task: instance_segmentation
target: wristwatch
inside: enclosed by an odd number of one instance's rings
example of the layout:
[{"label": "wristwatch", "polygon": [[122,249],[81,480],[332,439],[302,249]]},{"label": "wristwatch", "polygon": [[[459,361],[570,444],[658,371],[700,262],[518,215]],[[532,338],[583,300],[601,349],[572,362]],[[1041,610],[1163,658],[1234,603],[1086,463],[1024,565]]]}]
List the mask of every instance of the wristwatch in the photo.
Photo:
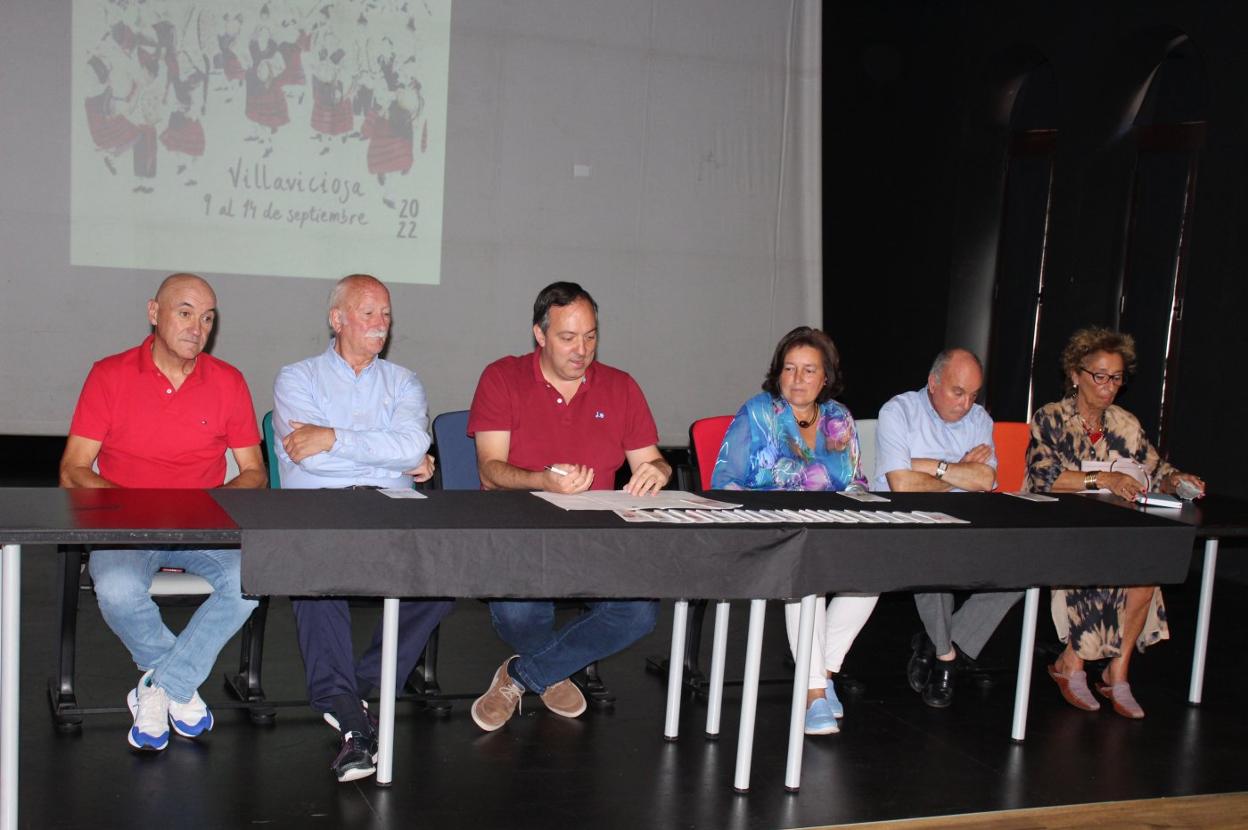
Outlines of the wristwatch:
[{"label": "wristwatch", "polygon": [[934,475],[937,480],[943,480],[943,478],[947,472],[949,466],[947,461],[943,460],[938,462]]},{"label": "wristwatch", "polygon": [[1098,472],[1087,472],[1084,477],[1084,490],[1095,490],[1099,489],[1098,482]]}]

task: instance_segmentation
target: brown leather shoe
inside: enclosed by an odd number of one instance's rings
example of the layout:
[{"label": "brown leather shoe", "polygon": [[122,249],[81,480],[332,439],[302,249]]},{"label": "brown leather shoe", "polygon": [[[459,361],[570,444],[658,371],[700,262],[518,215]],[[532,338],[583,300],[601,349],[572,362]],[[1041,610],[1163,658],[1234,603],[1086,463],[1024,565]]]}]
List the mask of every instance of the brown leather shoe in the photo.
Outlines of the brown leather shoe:
[{"label": "brown leather shoe", "polygon": [[488,690],[474,702],[471,708],[471,715],[474,721],[479,727],[488,732],[495,731],[505,724],[519,708],[524,691],[523,687],[513,681],[506,669],[515,656],[504,661],[495,674]]},{"label": "brown leather shoe", "polygon": [[580,689],[569,679],[565,679],[548,687],[545,692],[540,695],[541,699],[547,708],[554,713],[569,718],[576,718],[586,710],[586,701]]},{"label": "brown leather shoe", "polygon": [[1086,672],[1082,670],[1065,673],[1059,672],[1056,668],[1056,663],[1046,667],[1049,675],[1058,686],[1062,696],[1068,703],[1076,708],[1087,711],[1099,711],[1100,705],[1092,695],[1087,684]]},{"label": "brown leather shoe", "polygon": [[1132,719],[1141,719],[1145,717],[1145,713],[1132,694],[1129,683],[1125,682],[1106,684],[1103,679],[1095,684],[1096,691],[1112,703],[1114,711],[1121,716]]}]

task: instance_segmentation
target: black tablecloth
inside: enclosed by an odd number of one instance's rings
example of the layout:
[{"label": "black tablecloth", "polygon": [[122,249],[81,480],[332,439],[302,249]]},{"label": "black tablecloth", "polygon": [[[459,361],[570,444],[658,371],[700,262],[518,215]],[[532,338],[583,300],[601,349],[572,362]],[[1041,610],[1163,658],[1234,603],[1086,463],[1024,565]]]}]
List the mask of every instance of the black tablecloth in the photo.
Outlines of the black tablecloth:
[{"label": "black tablecloth", "polygon": [[887,505],[860,504],[830,493],[723,493],[721,497],[751,507],[917,510],[939,510],[970,521],[970,525],[842,525],[834,524],[710,525],[629,524],[608,511],[564,511],[525,492],[430,492],[425,500],[391,499],[375,491],[276,490],[266,491],[217,490],[212,493],[242,530],[244,590],[257,594],[497,597],[650,597],[784,598],[833,591],[884,591],[939,587],[998,589],[1046,585],[1149,584],[1184,581],[1195,535],[1192,526],[1072,495],[1039,505],[1002,494],[891,494]]}]

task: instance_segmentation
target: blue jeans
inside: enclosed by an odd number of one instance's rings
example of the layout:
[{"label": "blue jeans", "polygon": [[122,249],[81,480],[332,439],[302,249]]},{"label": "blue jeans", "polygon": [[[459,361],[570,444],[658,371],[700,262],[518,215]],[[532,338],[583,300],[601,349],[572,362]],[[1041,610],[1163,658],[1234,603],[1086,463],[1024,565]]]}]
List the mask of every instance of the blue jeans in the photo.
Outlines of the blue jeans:
[{"label": "blue jeans", "polygon": [[[240,554],[238,550],[185,550],[143,549],[135,550],[98,550],[91,552],[89,568],[95,587],[99,607],[107,624],[123,642],[141,671],[154,670],[152,683],[164,689],[172,700],[186,704],[211,672],[219,652],[249,616],[258,603],[241,595]],[[165,625],[149,591],[154,576],[163,567],[178,568],[208,580],[214,591],[197,609],[181,633],[175,636]]]},{"label": "blue jeans", "polygon": [[488,604],[496,633],[520,655],[509,666],[508,673],[528,690],[539,694],[593,662],[624,649],[654,629],[658,613],[658,601],[605,601],[587,602],[588,610],[567,623],[558,632],[554,631],[554,603],[550,601],[499,600]]}]

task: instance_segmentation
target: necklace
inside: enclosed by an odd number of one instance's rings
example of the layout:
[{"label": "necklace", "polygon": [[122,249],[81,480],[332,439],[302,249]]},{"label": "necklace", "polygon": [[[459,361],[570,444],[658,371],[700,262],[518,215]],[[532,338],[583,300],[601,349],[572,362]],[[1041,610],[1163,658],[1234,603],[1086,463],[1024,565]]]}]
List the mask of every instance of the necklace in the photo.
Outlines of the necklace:
[{"label": "necklace", "polygon": [[818,417],[818,408],[817,406],[813,408],[811,416],[807,419],[803,419],[797,416],[796,410],[794,410],[794,415],[800,428],[805,429],[812,425]]},{"label": "necklace", "polygon": [[1081,413],[1077,411],[1076,413],[1083,428],[1091,443],[1095,444],[1103,437],[1104,431],[1103,414],[1100,420],[1102,422],[1095,429],[1085,420]]}]

